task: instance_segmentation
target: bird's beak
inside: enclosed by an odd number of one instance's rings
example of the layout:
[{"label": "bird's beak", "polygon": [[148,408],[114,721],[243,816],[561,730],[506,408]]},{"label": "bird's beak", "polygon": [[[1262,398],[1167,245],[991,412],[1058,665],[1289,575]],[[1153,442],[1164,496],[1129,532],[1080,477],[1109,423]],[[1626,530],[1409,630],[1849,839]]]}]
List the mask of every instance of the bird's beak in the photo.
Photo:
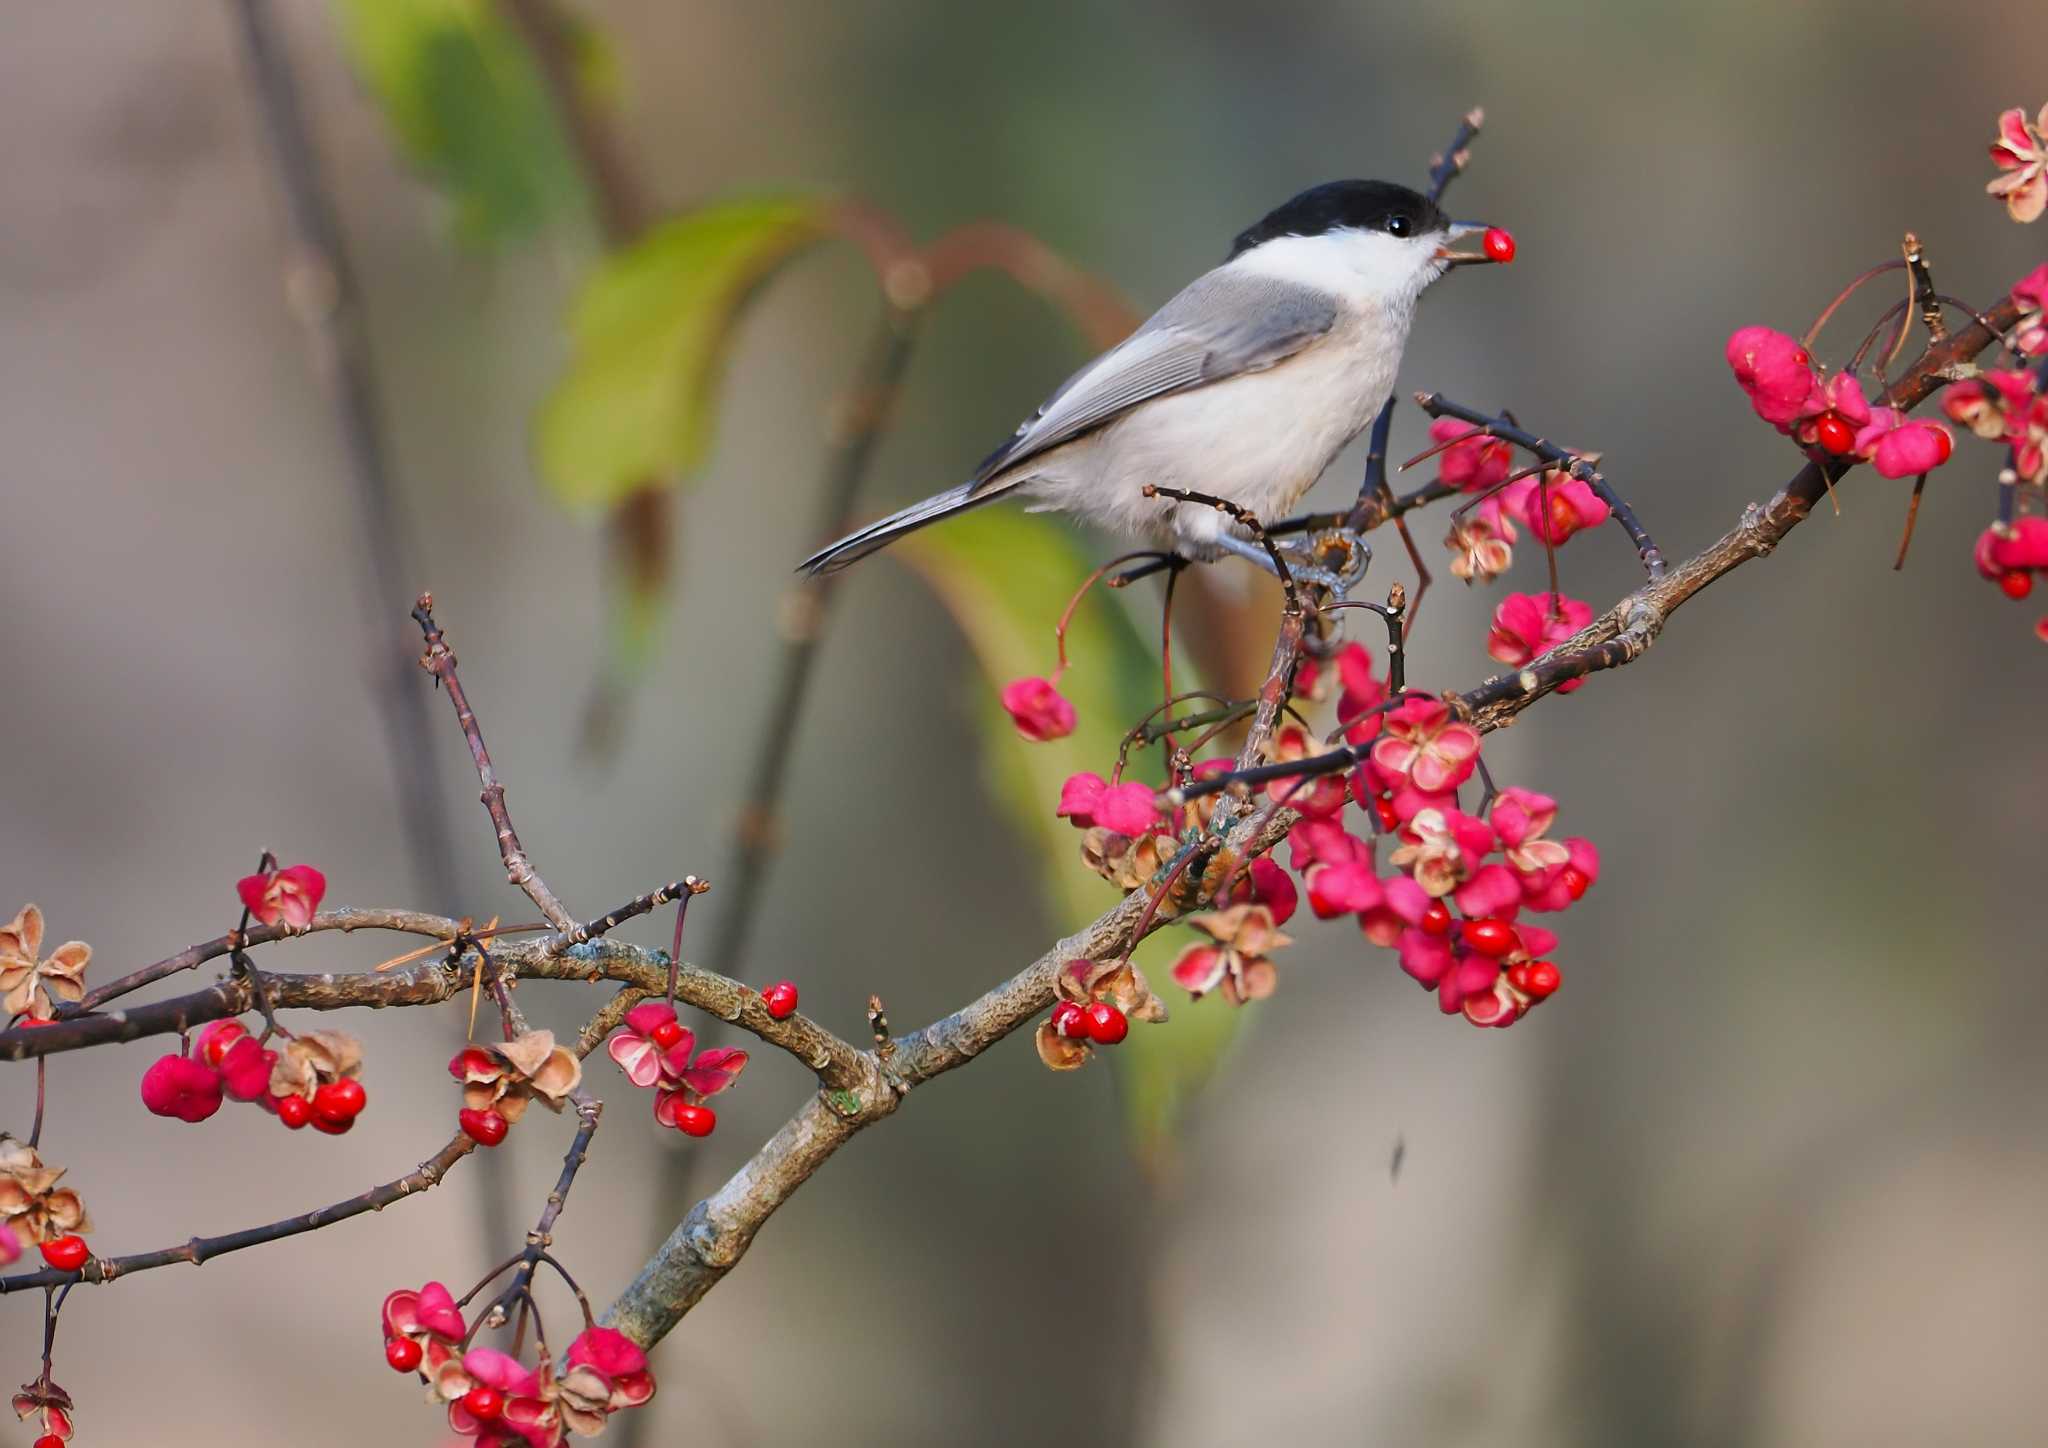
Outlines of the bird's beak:
[{"label": "bird's beak", "polygon": [[1445,263],[1447,269],[1465,265],[1495,263],[1496,257],[1477,247],[1469,250],[1459,249],[1450,244],[1462,238],[1478,237],[1494,229],[1484,222],[1470,221],[1454,221],[1449,224],[1447,242],[1436,250],[1436,257]]}]

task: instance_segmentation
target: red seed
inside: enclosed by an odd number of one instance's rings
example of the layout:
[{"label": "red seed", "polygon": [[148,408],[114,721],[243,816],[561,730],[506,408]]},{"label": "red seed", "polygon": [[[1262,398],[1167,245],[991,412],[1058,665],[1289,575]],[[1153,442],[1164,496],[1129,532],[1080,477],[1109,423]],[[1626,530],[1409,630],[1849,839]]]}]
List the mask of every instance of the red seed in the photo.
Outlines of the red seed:
[{"label": "red seed", "polygon": [[707,1137],[716,1129],[716,1113],[707,1106],[696,1104],[685,1104],[677,1107],[675,1114],[677,1129],[689,1136],[697,1138]]},{"label": "red seed", "polygon": [[230,1023],[212,1034],[207,1040],[203,1053],[206,1064],[218,1067],[227,1051],[248,1033],[237,1023]]},{"label": "red seed", "polygon": [[680,1042],[686,1030],[678,1022],[671,1020],[658,1023],[649,1034],[652,1041],[660,1050],[667,1051]]},{"label": "red seed", "polygon": [[1467,920],[1462,927],[1462,936],[1467,946],[1480,955],[1493,959],[1499,959],[1511,953],[1519,942],[1513,927],[1503,920],[1489,918],[1477,920]]},{"label": "red seed", "polygon": [[475,1419],[485,1422],[494,1422],[502,1416],[504,1409],[504,1398],[498,1391],[487,1386],[477,1386],[466,1393],[460,1401],[464,1409]]},{"label": "red seed", "polygon": [[316,1131],[335,1136],[346,1134],[354,1126],[354,1117],[337,1120],[321,1115],[316,1108],[311,1117],[310,1123]]},{"label": "red seed", "polygon": [[465,1082],[472,1078],[488,1078],[494,1076],[500,1069],[496,1061],[486,1051],[476,1047],[467,1047],[456,1055],[449,1063],[449,1072],[456,1081]]},{"label": "red seed", "polygon": [[1432,900],[1426,910],[1421,921],[1421,928],[1426,934],[1437,937],[1449,934],[1453,921],[1450,911],[1441,900]]},{"label": "red seed", "polygon": [[63,1271],[75,1271],[90,1258],[90,1251],[83,1238],[75,1234],[67,1234],[39,1244],[41,1253],[49,1265]]},{"label": "red seed", "polygon": [[1591,886],[1592,882],[1589,876],[1576,866],[1568,865],[1561,871],[1560,879],[1573,900],[1582,899]]},{"label": "red seed", "polygon": [[1998,580],[1999,587],[2008,598],[2019,600],[2026,598],[2033,591],[2034,581],[2031,572],[2018,568],[2011,568],[2002,572]]},{"label": "red seed", "polygon": [[768,1012],[773,1019],[783,1020],[795,1013],[798,1005],[799,992],[793,982],[785,980],[762,989],[762,993]]},{"label": "red seed", "polygon": [[1109,1002],[1095,1001],[1084,1009],[1088,1039],[1097,1044],[1106,1046],[1121,1043],[1129,1034],[1129,1024],[1125,1013]]},{"label": "red seed", "polygon": [[332,1082],[324,1083],[316,1089],[312,1101],[314,1112],[318,1116],[337,1123],[351,1120],[363,1110],[366,1104],[366,1092],[360,1081],[353,1078],[345,1078]]},{"label": "red seed", "polygon": [[1373,799],[1373,808],[1382,832],[1391,833],[1398,828],[1399,818],[1391,797],[1383,795]]},{"label": "red seed", "polygon": [[34,1442],[31,1448],[66,1448],[65,1440],[60,1436],[54,1433],[40,1436]]},{"label": "red seed", "polygon": [[416,1370],[423,1357],[423,1349],[416,1341],[403,1337],[391,1337],[385,1341],[385,1355],[388,1366],[397,1371],[406,1372]]},{"label": "red seed", "polygon": [[1936,465],[1945,464],[1952,454],[1953,446],[1953,439],[1945,428],[1932,424],[1927,424],[1934,429],[1940,456]]},{"label": "red seed", "polygon": [[295,1130],[301,1129],[312,1119],[314,1112],[313,1104],[308,1098],[298,1095],[288,1095],[277,1099],[277,1109],[279,1118],[287,1128]]},{"label": "red seed", "polygon": [[1844,418],[1834,411],[1828,411],[1820,416],[1816,424],[1816,437],[1823,448],[1830,453],[1839,456],[1848,453],[1854,447],[1855,431]]},{"label": "red seed", "polygon": [[1556,965],[1548,960],[1524,961],[1508,969],[1507,976],[1510,985],[1535,1000],[1541,1000],[1554,993],[1561,983],[1561,973]]},{"label": "red seed", "polygon": [[458,1123],[463,1133],[482,1146],[493,1147],[504,1141],[509,1129],[509,1122],[501,1113],[492,1109],[465,1109],[458,1111]]},{"label": "red seed", "polygon": [[1483,237],[1482,244],[1485,255],[1497,264],[1508,264],[1514,260],[1516,255],[1516,242],[1510,233],[1503,228],[1493,227],[1486,230]]},{"label": "red seed", "polygon": [[1051,1018],[1051,1024],[1056,1033],[1064,1037],[1080,1039],[1085,1039],[1087,1035],[1085,1016],[1081,1007],[1073,1001],[1061,1000],[1054,1007]]}]

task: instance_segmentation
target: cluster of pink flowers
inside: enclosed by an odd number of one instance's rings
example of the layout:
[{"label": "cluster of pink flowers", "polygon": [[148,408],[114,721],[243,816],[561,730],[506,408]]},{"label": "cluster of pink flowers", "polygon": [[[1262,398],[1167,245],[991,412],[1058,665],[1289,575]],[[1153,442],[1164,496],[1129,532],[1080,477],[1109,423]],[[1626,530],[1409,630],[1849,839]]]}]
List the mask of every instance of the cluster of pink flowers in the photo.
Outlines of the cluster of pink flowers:
[{"label": "cluster of pink flowers", "polygon": [[[1288,864],[1301,879],[1301,890],[1276,859],[1259,858],[1227,882],[1215,909],[1188,918],[1206,938],[1185,948],[1171,970],[1176,981],[1196,997],[1217,990],[1238,1005],[1270,994],[1278,981],[1273,954],[1291,942],[1280,930],[1304,898],[1317,919],[1354,916],[1368,941],[1397,950],[1403,970],[1437,994],[1441,1009],[1479,1025],[1507,1026],[1557,989],[1562,976],[1546,955],[1556,946],[1556,934],[1522,917],[1568,909],[1586,894],[1600,875],[1599,851],[1583,837],[1554,838],[1557,801],[1519,786],[1501,789],[1477,816],[1461,809],[1460,791],[1474,784],[1482,737],[1439,699],[1410,697],[1388,710],[1355,720],[1348,732],[1354,744],[1371,745],[1331,804],[1324,790],[1281,786],[1284,797],[1305,816],[1290,833]],[[1385,697],[1384,686],[1370,687],[1371,654],[1353,643],[1337,659],[1348,702]],[[1345,805],[1356,806],[1370,822],[1364,835],[1346,828]],[[1276,734],[1276,758],[1303,757]]]},{"label": "cluster of pink flowers", "polygon": [[[607,1051],[635,1086],[655,1089],[654,1116],[659,1123],[695,1137],[709,1136],[716,1126],[716,1113],[702,1102],[734,1085],[750,1059],[746,1050],[723,1048],[696,1049],[695,1033],[680,1024],[673,1005],[649,1000],[628,1011],[623,1027],[608,1040]],[[790,988],[790,1007],[794,1010],[794,987]]]},{"label": "cluster of pink flowers", "polygon": [[1898,478],[1926,473],[1948,461],[1954,440],[1941,424],[1910,420],[1895,408],[1869,404],[1859,379],[1849,372],[1827,377],[1797,339],[1760,325],[1738,328],[1727,343],[1726,359],[1757,414],[1816,456],[1851,457],[1871,463],[1882,476]]},{"label": "cluster of pink flowers", "polygon": [[[1487,646],[1489,655],[1500,662],[1518,670],[1590,625],[1594,611],[1589,603],[1562,595],[1512,593],[1503,598],[1494,613]],[[1574,692],[1585,680],[1573,679],[1559,685],[1556,692],[1562,694]]]},{"label": "cluster of pink flowers", "polygon": [[1453,556],[1452,573],[1465,581],[1493,579],[1511,565],[1519,525],[1552,547],[1607,521],[1612,511],[1588,483],[1559,468],[1501,485],[1513,472],[1511,446],[1458,419],[1440,418],[1431,425],[1432,442],[1447,446],[1438,456],[1438,480],[1464,492],[1484,494],[1499,488],[1453,524],[1445,542]]},{"label": "cluster of pink flowers", "polygon": [[429,1400],[446,1403],[450,1429],[482,1448],[561,1448],[568,1436],[593,1437],[603,1432],[613,1412],[647,1403],[656,1387],[642,1348],[614,1329],[590,1325],[569,1346],[559,1375],[544,1351],[536,1368],[496,1349],[464,1346],[469,1329],[448,1288],[432,1281],[420,1289],[395,1291],[386,1298],[381,1315],[387,1364],[399,1372],[416,1372],[427,1383]]},{"label": "cluster of pink flowers", "polygon": [[344,1135],[367,1105],[367,1092],[359,1077],[362,1058],[360,1043],[346,1032],[318,1031],[288,1037],[282,1051],[268,1048],[237,1019],[211,1022],[196,1034],[187,1052],[164,1054],[147,1069],[140,1082],[140,1098],[151,1113],[196,1124],[213,1116],[226,1098],[259,1106],[294,1131],[309,1125],[327,1135]]},{"label": "cluster of pink flowers", "polygon": [[2044,105],[2031,124],[2023,108],[2012,108],[2000,114],[1997,139],[1990,146],[1990,157],[2003,173],[1987,184],[1986,191],[2003,200],[2015,222],[2028,223],[2038,219],[2048,208],[2048,105]]}]

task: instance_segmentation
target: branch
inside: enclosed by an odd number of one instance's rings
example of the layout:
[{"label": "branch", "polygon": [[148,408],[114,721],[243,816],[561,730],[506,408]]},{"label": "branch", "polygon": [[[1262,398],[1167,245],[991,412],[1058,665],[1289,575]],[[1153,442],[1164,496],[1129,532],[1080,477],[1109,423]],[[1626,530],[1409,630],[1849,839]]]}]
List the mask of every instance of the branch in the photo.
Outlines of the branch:
[{"label": "branch", "polygon": [[578,928],[577,923],[535,871],[520,842],[506,811],[504,786],[498,781],[475,715],[469,705],[457,672],[457,661],[432,615],[432,593],[422,592],[411,614],[423,632],[426,647],[419,662],[446,690],[475,763],[482,787],[480,798],[494,824],[508,880],[523,890],[554,928],[572,936]]},{"label": "branch", "polygon": [[93,1258],[75,1272],[49,1268],[0,1279],[0,1294],[74,1282],[105,1283],[145,1270],[183,1263],[197,1266],[222,1255],[314,1230],[384,1207],[437,1185],[454,1163],[471,1152],[476,1144],[460,1132],[442,1149],[409,1174],[334,1204],[261,1226],[212,1237],[195,1237],[178,1246],[113,1258]]}]

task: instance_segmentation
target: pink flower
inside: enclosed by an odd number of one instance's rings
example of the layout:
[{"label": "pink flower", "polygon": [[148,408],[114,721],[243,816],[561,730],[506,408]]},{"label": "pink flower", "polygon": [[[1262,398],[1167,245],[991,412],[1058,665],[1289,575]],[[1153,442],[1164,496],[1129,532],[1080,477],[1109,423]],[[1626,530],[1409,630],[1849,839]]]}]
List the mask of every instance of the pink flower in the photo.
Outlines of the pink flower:
[{"label": "pink flower", "polygon": [[1316,865],[1308,871],[1306,878],[1311,909],[1318,918],[1327,919],[1365,911],[1384,904],[1384,891],[1369,859],[1358,859],[1341,863]]},{"label": "pink flower", "polygon": [[1452,894],[1462,914],[1479,920],[1488,917],[1511,919],[1522,904],[1523,888],[1515,872],[1502,864],[1491,862],[1480,865]]},{"label": "pink flower", "polygon": [[1028,741],[1043,742],[1064,737],[1072,733],[1076,723],[1076,712],[1071,702],[1059,694],[1052,682],[1040,677],[1028,677],[1013,681],[1004,687],[1000,696],[1001,705],[1011,717],[1019,735]]},{"label": "pink flower", "polygon": [[1134,781],[1112,786],[1099,775],[1085,771],[1068,777],[1064,782],[1056,815],[1070,819],[1079,828],[1101,827],[1114,833],[1136,838],[1152,833],[1165,822],[1154,801],[1154,791],[1148,786]]},{"label": "pink flower", "polygon": [[461,1365],[458,1352],[467,1327],[449,1289],[439,1282],[428,1282],[419,1290],[402,1289],[388,1294],[380,1313],[385,1339],[403,1338],[418,1344],[422,1350],[420,1372],[443,1400],[459,1397],[473,1385]]},{"label": "pink flower", "polygon": [[0,1221],[0,1266],[10,1265],[21,1257],[23,1249],[22,1243],[11,1225]]},{"label": "pink flower", "polygon": [[1855,453],[1869,460],[1880,474],[1893,479],[1927,473],[1949,460],[1954,442],[1944,426],[1928,421],[1910,421],[1894,407],[1873,408],[1871,419],[1855,435]]},{"label": "pink flower", "polygon": [[1455,788],[1472,774],[1482,739],[1476,730],[1452,719],[1448,706],[1437,699],[1409,698],[1385,716],[1384,735],[1373,744],[1370,759],[1378,770],[1431,794]]},{"label": "pink flower", "polygon": [[1398,944],[1405,930],[1419,926],[1434,899],[1407,874],[1395,874],[1382,882],[1382,898],[1379,903],[1363,910],[1359,916],[1361,930],[1375,945],[1392,947]]},{"label": "pink flower", "polygon": [[1798,418],[1825,410],[1826,404],[1810,355],[1797,340],[1767,327],[1755,325],[1738,329],[1729,339],[1725,355],[1738,383],[1748,395],[1758,415],[1786,432]]},{"label": "pink flower", "polygon": [[1506,442],[1482,434],[1471,424],[1451,418],[1440,418],[1433,421],[1429,430],[1432,443],[1441,444],[1453,439],[1460,439],[1438,455],[1438,477],[1446,484],[1467,492],[1482,492],[1500,483],[1512,469],[1512,449]]},{"label": "pink flower", "polygon": [[[1270,799],[1281,802],[1311,818],[1329,818],[1340,812],[1346,801],[1346,785],[1342,775],[1332,773],[1313,777],[1291,776],[1269,780],[1265,788]],[[1322,752],[1314,738],[1300,724],[1288,723],[1277,729],[1267,747],[1266,760],[1270,763],[1288,763],[1308,758]]]},{"label": "pink flower", "polygon": [[1520,480],[1505,487],[1500,496],[1503,508],[1522,520],[1538,540],[1560,545],[1576,533],[1602,524],[1612,515],[1609,506],[1600,499],[1589,484],[1560,470]]},{"label": "pink flower", "polygon": [[1554,798],[1516,786],[1500,790],[1489,811],[1489,820],[1499,837],[1508,863],[1519,873],[1533,874],[1568,862],[1565,846],[1543,838],[1556,819],[1557,803]]},{"label": "pink flower", "polygon": [[[461,1436],[476,1439],[479,1448],[504,1448],[522,1439],[535,1448],[552,1448],[561,1441],[561,1428],[555,1411],[542,1395],[544,1389],[539,1377],[512,1357],[495,1349],[473,1347],[461,1358],[461,1376],[469,1385],[460,1390],[465,1395],[473,1385],[492,1388],[503,1397],[502,1415],[494,1421],[482,1421],[469,1412],[461,1394],[449,1402],[448,1417],[450,1428]],[[450,1374],[448,1385],[452,1388],[459,1379]]]},{"label": "pink flower", "polygon": [[2014,285],[2010,293],[2022,306],[2021,315],[2012,334],[2012,344],[2022,355],[2033,356],[2048,350],[2048,263],[2043,263]]},{"label": "pink flower", "polygon": [[1319,864],[1339,864],[1371,859],[1371,847],[1331,820],[1304,819],[1291,830],[1288,837],[1293,868],[1300,874]]},{"label": "pink flower", "polygon": [[1468,583],[1475,581],[1488,582],[1507,570],[1513,559],[1512,545],[1517,535],[1512,523],[1497,514],[1493,517],[1469,516],[1462,522],[1453,523],[1444,545],[1453,555],[1450,568],[1453,575]]},{"label": "pink flower", "polygon": [[1171,967],[1172,978],[1197,999],[1219,986],[1226,998],[1236,1005],[1270,996],[1277,986],[1277,969],[1269,954],[1292,943],[1290,938],[1276,929],[1269,909],[1259,904],[1236,904],[1224,910],[1191,915],[1186,923],[1210,937],[1214,944],[1187,946]]},{"label": "pink flower", "polygon": [[582,1367],[594,1370],[609,1383],[611,1409],[638,1406],[650,1400],[655,1391],[655,1382],[648,1368],[645,1352],[621,1332],[599,1326],[588,1328],[570,1343],[565,1360],[573,1368]]},{"label": "pink flower", "polygon": [[269,1083],[279,1053],[262,1047],[238,1020],[227,1019],[209,1023],[195,1037],[189,1055],[194,1062],[217,1070],[226,1095],[238,1101],[262,1103],[274,1111],[274,1102],[270,1100]]},{"label": "pink flower", "polygon": [[[1548,913],[1568,909],[1597,881],[1600,871],[1600,859],[1597,847],[1582,837],[1570,837],[1562,842],[1566,855],[1565,863],[1548,867],[1539,874],[1522,875],[1523,904],[1529,910]],[[1526,940],[1534,927],[1523,925],[1517,928]],[[1554,940],[1540,949],[1546,951],[1554,946]]]},{"label": "pink flower", "polygon": [[1246,870],[1239,874],[1223,904],[1251,903],[1266,906],[1276,926],[1284,924],[1298,908],[1298,895],[1294,882],[1282,866],[1267,855],[1254,859]]},{"label": "pink flower", "polygon": [[1429,896],[1441,898],[1472,877],[1496,841],[1491,826],[1456,809],[1427,809],[1418,813],[1401,831],[1401,843],[1389,857],[1389,863],[1408,872]]},{"label": "pink flower", "polygon": [[[1513,593],[1505,596],[1495,611],[1487,645],[1490,656],[1509,667],[1520,668],[1577,634],[1591,622],[1593,614],[1590,604],[1561,595]],[[1561,686],[1558,692],[1571,692],[1584,680],[1574,679]]]},{"label": "pink flower", "polygon": [[1440,1010],[1445,1014],[1457,1014],[1466,1000],[1492,991],[1501,973],[1500,963],[1455,947],[1450,937],[1431,936],[1419,929],[1404,930],[1400,940],[1400,962],[1403,970],[1422,985],[1438,990]]},{"label": "pink flower", "polygon": [[711,1048],[697,1053],[694,1033],[681,1025],[671,1004],[648,1000],[628,1011],[624,1025],[607,1040],[607,1052],[636,1086],[656,1088],[655,1117],[663,1125],[675,1127],[677,1108],[695,1098],[707,1098],[732,1087],[750,1059],[746,1050]]},{"label": "pink flower", "polygon": [[2035,516],[2018,517],[2010,526],[1993,525],[1980,534],[1974,549],[1974,561],[1981,576],[1996,581],[2008,570],[2048,570],[2048,519]]},{"label": "pink flower", "polygon": [[1376,735],[1381,727],[1381,716],[1375,712],[1386,700],[1388,692],[1385,682],[1375,675],[1373,655],[1361,645],[1352,642],[1339,651],[1336,662],[1342,688],[1338,704],[1338,721],[1355,721],[1346,731],[1345,737],[1352,744],[1362,744]]},{"label": "pink flower", "polygon": [[312,866],[300,864],[265,874],[257,874],[242,878],[237,886],[241,900],[252,916],[265,925],[275,925],[282,921],[295,930],[303,930],[311,921],[325,892],[326,882],[324,875]]},{"label": "pink flower", "polygon": [[222,1083],[218,1071],[181,1054],[166,1054],[150,1066],[141,1079],[140,1092],[144,1106],[154,1114],[177,1118],[189,1123],[203,1121],[218,1111],[222,1102]]},{"label": "pink flower", "polygon": [[2022,108],[2011,108],[2000,115],[1997,140],[1990,146],[1990,157],[2004,173],[1986,184],[1987,193],[2003,199],[2013,220],[2024,224],[2038,219],[2048,207],[2048,106],[2044,106],[2036,120],[2030,125]]}]

